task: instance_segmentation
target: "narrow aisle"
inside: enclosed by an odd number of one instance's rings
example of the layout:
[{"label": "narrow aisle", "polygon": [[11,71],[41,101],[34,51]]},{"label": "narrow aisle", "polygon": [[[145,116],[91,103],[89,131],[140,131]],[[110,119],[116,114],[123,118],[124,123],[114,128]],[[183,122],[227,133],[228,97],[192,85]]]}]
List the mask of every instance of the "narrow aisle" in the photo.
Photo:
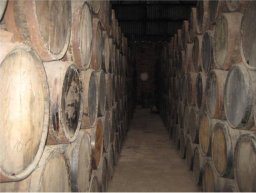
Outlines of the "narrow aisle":
[{"label": "narrow aisle", "polygon": [[185,161],[180,158],[176,149],[168,137],[168,133],[163,124],[158,114],[151,114],[148,110],[137,109],[125,142],[117,165],[115,169],[115,173],[109,188],[109,191],[173,191],[198,191],[199,189],[194,182],[192,172],[188,170],[188,166],[186,165]]}]

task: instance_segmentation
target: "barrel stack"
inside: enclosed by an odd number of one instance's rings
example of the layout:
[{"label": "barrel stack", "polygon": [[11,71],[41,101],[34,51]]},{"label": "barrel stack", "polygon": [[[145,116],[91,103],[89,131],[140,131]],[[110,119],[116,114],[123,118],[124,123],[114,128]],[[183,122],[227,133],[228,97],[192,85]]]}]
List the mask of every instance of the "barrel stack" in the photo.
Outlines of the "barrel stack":
[{"label": "barrel stack", "polygon": [[163,50],[168,49],[168,56],[163,54],[161,64],[161,71],[163,75],[161,92],[163,103],[161,109],[161,115],[172,139],[178,148],[181,158],[186,159],[189,169],[193,171],[196,183],[202,186],[202,191],[256,191],[252,176],[255,171],[254,163],[255,159],[255,99],[254,95],[256,86],[255,75],[255,28],[251,26],[255,12],[256,3],[252,1],[198,1],[197,6],[192,8],[189,22],[185,20],[182,26],[170,39],[169,43],[163,46]]},{"label": "barrel stack", "polygon": [[107,191],[116,163],[133,114],[133,92],[127,92],[133,86],[133,66],[129,65],[133,60],[131,56],[127,38],[123,34],[116,17],[115,11],[111,9],[110,1],[37,1],[33,0],[9,1],[3,0],[0,4],[0,20],[1,24],[0,37],[0,71],[2,79],[0,101],[2,105],[0,116],[1,144],[0,163],[0,191],[62,191]]}]

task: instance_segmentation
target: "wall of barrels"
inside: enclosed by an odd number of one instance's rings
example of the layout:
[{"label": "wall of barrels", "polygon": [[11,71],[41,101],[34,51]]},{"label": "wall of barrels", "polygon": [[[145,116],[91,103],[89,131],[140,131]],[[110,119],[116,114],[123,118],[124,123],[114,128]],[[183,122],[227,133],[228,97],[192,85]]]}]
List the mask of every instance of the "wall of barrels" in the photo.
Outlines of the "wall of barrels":
[{"label": "wall of barrels", "polygon": [[198,1],[197,7],[191,8],[191,16],[189,20],[184,21],[182,26],[164,47],[162,55],[161,70],[163,77],[161,84],[161,94],[162,98],[161,115],[172,139],[179,151],[180,157],[186,160],[189,169],[193,171],[195,182],[202,187],[202,191],[256,191],[255,179],[256,169],[256,138],[255,131],[256,113],[255,92],[256,84],[255,80],[256,52],[256,29],[253,24],[256,11],[256,1],[213,1]]},{"label": "wall of barrels", "polygon": [[49,191],[53,192],[78,191],[106,191],[114,170],[133,112],[133,94],[132,90],[133,78],[133,71],[129,65],[130,57],[127,39],[122,32],[109,1],[73,1],[67,0],[59,1],[43,0],[45,1],[27,0],[12,1],[0,0],[0,75],[1,79],[0,88],[1,92],[0,97],[1,108],[0,113],[0,191]]}]

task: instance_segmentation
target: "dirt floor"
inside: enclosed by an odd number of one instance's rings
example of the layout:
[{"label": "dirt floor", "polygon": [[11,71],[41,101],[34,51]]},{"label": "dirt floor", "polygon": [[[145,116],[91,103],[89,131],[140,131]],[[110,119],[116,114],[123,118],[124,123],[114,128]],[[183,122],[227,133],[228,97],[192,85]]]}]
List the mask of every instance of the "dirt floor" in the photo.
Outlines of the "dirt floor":
[{"label": "dirt floor", "polygon": [[115,169],[115,173],[110,185],[109,191],[168,191],[198,191],[199,189],[194,182],[193,176],[191,171],[189,171],[185,161],[180,158],[174,144],[169,140],[168,133],[163,124],[158,114],[151,114],[148,109],[137,109],[132,122],[117,165]]}]

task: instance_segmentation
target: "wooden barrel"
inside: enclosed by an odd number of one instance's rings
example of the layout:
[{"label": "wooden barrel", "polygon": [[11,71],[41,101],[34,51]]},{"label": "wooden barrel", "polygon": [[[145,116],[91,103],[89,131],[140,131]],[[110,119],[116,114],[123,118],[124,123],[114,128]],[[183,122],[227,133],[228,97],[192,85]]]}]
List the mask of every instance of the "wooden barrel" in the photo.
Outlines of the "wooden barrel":
[{"label": "wooden barrel", "polygon": [[67,160],[65,159],[63,146],[59,145],[55,146],[46,146],[43,154],[40,161],[35,169],[32,174],[23,180],[16,182],[0,183],[0,191],[13,192],[70,192],[71,188],[69,170],[69,166]]},{"label": "wooden barrel", "polygon": [[192,55],[193,63],[193,67],[196,72],[202,71],[202,51],[201,53],[202,49],[202,41],[203,35],[196,35],[194,39],[193,50]]},{"label": "wooden barrel", "polygon": [[110,60],[111,66],[110,71],[111,73],[115,73],[116,69],[116,48],[115,44],[112,43],[111,50]]},{"label": "wooden barrel", "polygon": [[90,4],[91,9],[93,12],[93,13],[97,15],[97,13],[98,15],[101,9],[102,4],[101,1],[89,0],[88,0],[89,6]]},{"label": "wooden barrel", "polygon": [[209,1],[209,19],[210,25],[215,25],[216,23],[216,21],[219,15],[221,15],[223,11],[226,11],[226,6],[225,1],[221,0],[216,0],[212,1]]},{"label": "wooden barrel", "polygon": [[72,1],[72,19],[71,38],[69,48],[67,53],[66,53],[68,61],[74,61],[77,66],[81,69],[86,69],[89,67],[91,59],[92,51],[91,44],[92,46],[92,35],[93,37],[92,28],[92,18],[90,9],[87,3],[86,2],[78,1]]},{"label": "wooden barrel", "polygon": [[211,119],[207,114],[205,111],[202,111],[200,115],[199,133],[199,143],[201,151],[204,156],[209,156],[211,153],[211,143],[213,128],[215,125],[217,121],[216,119]]},{"label": "wooden barrel", "polygon": [[112,145],[116,145],[114,143],[115,135],[117,124],[117,109],[115,105],[112,107],[112,130],[110,134],[111,136],[110,135],[111,142],[114,144]]},{"label": "wooden barrel", "polygon": [[113,48],[113,39],[111,38],[109,38],[109,66],[107,71],[105,72],[110,73],[112,73],[112,65],[114,61],[111,60],[113,60],[115,56],[114,57],[112,52]]},{"label": "wooden barrel", "polygon": [[192,56],[193,50],[193,43],[187,43],[185,54],[185,66],[184,68],[185,72],[194,72],[195,70],[193,66],[193,60]]},{"label": "wooden barrel", "polygon": [[204,72],[200,72],[197,74],[196,83],[196,106],[199,110],[204,107],[205,103],[205,94],[206,82],[207,76]]},{"label": "wooden barrel", "polygon": [[224,103],[226,117],[229,123],[233,128],[249,129],[254,125],[253,117],[254,113],[253,112],[253,105],[254,95],[256,90],[254,85],[256,81],[255,75],[255,71],[250,70],[242,64],[239,64],[232,67],[228,74],[227,79],[225,84]]},{"label": "wooden barrel", "polygon": [[193,40],[195,36],[198,32],[198,28],[197,15],[197,9],[196,7],[192,7],[191,9],[190,16],[190,36],[191,40]]},{"label": "wooden barrel", "polygon": [[181,33],[183,48],[185,48],[187,43],[191,42],[189,34],[189,22],[188,20],[184,20],[183,22],[182,29],[182,35]]},{"label": "wooden barrel", "polygon": [[239,63],[243,60],[242,59],[240,51],[240,28],[241,24],[242,14],[238,12],[233,12],[235,13],[224,13],[217,19],[216,24],[215,30],[214,37],[215,42],[213,50],[214,52],[214,59],[218,68],[225,70],[229,69],[233,64]]},{"label": "wooden barrel", "polygon": [[180,50],[184,50],[185,48],[184,46],[183,48],[182,37],[182,29],[178,29],[177,32],[177,49]]},{"label": "wooden barrel", "polygon": [[199,147],[197,146],[196,146],[194,151],[193,168],[193,173],[194,179],[197,185],[201,185],[202,183],[202,178],[204,170],[204,166],[208,158],[203,156],[202,155],[202,154]]},{"label": "wooden barrel", "polygon": [[213,53],[214,36],[214,32],[209,30],[203,34],[202,47],[201,46],[202,61],[202,70],[206,73],[210,72],[215,66],[215,63]]},{"label": "wooden barrel", "polygon": [[98,16],[101,22],[103,28],[107,31],[108,31],[110,26],[109,25],[110,18],[111,16],[110,5],[110,1],[108,0],[104,1],[100,1],[101,5],[100,5],[101,7],[99,11]]},{"label": "wooden barrel", "polygon": [[194,144],[193,143],[190,137],[190,136],[187,135],[186,140],[186,162],[190,171],[191,169],[192,171],[193,167],[194,153],[196,145]]},{"label": "wooden barrel", "polygon": [[103,64],[102,69],[105,71],[103,72],[109,73],[110,71],[110,44],[111,42],[108,36],[107,31],[103,31],[103,41],[104,39],[103,45],[104,43],[103,48],[104,48],[103,51]]},{"label": "wooden barrel", "polygon": [[184,128],[184,122],[183,119],[184,121],[184,116],[185,106],[183,102],[179,102],[178,105],[178,123],[181,128]]},{"label": "wooden barrel", "polygon": [[224,106],[224,86],[228,71],[218,70],[212,70],[208,75],[207,79],[206,88],[206,102],[207,112],[211,118],[221,119],[225,119]]},{"label": "wooden barrel", "polygon": [[247,12],[244,9],[249,1],[239,0],[225,0],[226,5],[227,9],[227,11],[232,12]]},{"label": "wooden barrel", "polygon": [[256,157],[255,148],[256,150],[256,138],[254,134],[247,134],[245,135],[241,135],[237,142],[236,149],[235,147],[234,164],[234,173],[236,186],[238,190],[238,191],[249,192],[255,192],[256,190],[255,177],[256,169],[255,165]]},{"label": "wooden barrel", "polygon": [[109,150],[109,146],[111,141],[111,133],[113,132],[112,129],[112,111],[110,110],[108,111],[106,111],[104,119],[105,123],[104,124],[105,128],[104,126],[104,138],[103,142],[104,152],[107,152]]},{"label": "wooden barrel", "polygon": [[187,102],[187,95],[185,94],[187,91],[187,78],[188,74],[187,73],[183,73],[181,76],[181,87],[180,92],[181,90],[180,97],[181,95],[181,100],[185,105]]},{"label": "wooden barrel", "polygon": [[80,192],[85,192],[89,190],[90,179],[91,175],[91,146],[90,135],[84,130],[80,130],[79,134],[76,140],[72,143],[67,146],[65,153],[70,165],[71,185],[71,191]]},{"label": "wooden barrel", "polygon": [[100,166],[96,171],[99,184],[99,188],[101,192],[106,192],[108,188],[109,177],[108,174],[109,176],[108,170],[108,166],[107,159],[103,155]]},{"label": "wooden barrel", "polygon": [[190,120],[190,109],[191,107],[190,106],[186,106],[185,108],[184,119],[183,118],[184,124],[184,134],[189,134],[190,128],[190,123],[191,125]]},{"label": "wooden barrel", "polygon": [[128,42],[127,38],[123,35],[122,40],[122,52],[126,57],[128,53]]},{"label": "wooden barrel", "polygon": [[256,8],[256,4],[254,1],[250,1],[247,6],[242,19],[241,30],[241,51],[243,63],[247,65],[247,67],[248,67],[255,70],[256,68],[256,58],[254,54],[256,49],[255,44],[256,40],[255,36],[256,28],[252,25],[251,25],[254,20],[254,13]]},{"label": "wooden barrel", "polygon": [[215,170],[211,161],[207,161],[204,168],[204,172],[202,180],[202,188],[204,192],[233,192],[235,188],[234,187],[234,180],[221,177],[218,176]]},{"label": "wooden barrel", "polygon": [[190,137],[192,142],[197,144],[199,140],[198,138],[199,132],[199,114],[198,110],[194,107],[191,107],[190,109],[189,116],[189,120],[190,124],[189,127],[189,131]]},{"label": "wooden barrel", "polygon": [[186,91],[187,98],[186,96],[187,100],[187,104],[191,105],[192,106],[196,104],[196,85],[197,73],[193,72],[189,72],[191,73],[188,73],[187,79],[186,83],[187,81],[187,93]]},{"label": "wooden barrel", "polygon": [[113,43],[117,44],[116,43],[116,18],[115,11],[113,8],[111,11],[111,21],[112,31],[112,35]]},{"label": "wooden barrel", "polygon": [[89,69],[85,71],[81,71],[81,78],[83,81],[83,116],[81,125],[81,129],[87,129],[94,125],[95,125],[97,114],[97,79],[95,71],[91,69]]},{"label": "wooden barrel", "polygon": [[114,72],[113,73],[117,75],[120,75],[120,52],[119,48],[116,47],[116,52],[115,57],[116,57],[115,62],[116,66],[115,64]]},{"label": "wooden barrel", "polygon": [[180,127],[178,126],[180,125],[175,124],[175,126],[171,129],[173,129],[172,133],[173,131],[173,136],[174,144],[177,150],[179,150],[180,146],[180,137],[179,139],[180,135],[181,130],[182,131]]},{"label": "wooden barrel", "polygon": [[105,74],[106,88],[106,110],[110,110],[112,108],[113,104],[113,75],[108,73]]},{"label": "wooden barrel", "polygon": [[103,55],[102,53],[104,49],[102,32],[102,28],[98,18],[94,17],[93,20],[93,28],[92,33],[93,31],[92,42],[92,57],[90,65],[91,68],[97,71],[101,69],[103,62]]},{"label": "wooden barrel", "polygon": [[51,145],[56,144],[68,143],[74,141],[78,133],[80,128],[83,111],[82,104],[83,106],[82,95],[82,84],[80,80],[79,72],[73,63],[68,62],[56,61],[51,62],[45,62],[44,65],[47,76],[49,86],[50,94],[50,121],[49,132],[47,140],[47,144]]},{"label": "wooden barrel", "polygon": [[180,141],[180,145],[179,154],[182,159],[185,159],[186,155],[186,139],[184,134],[184,130],[182,129],[181,128],[179,134],[181,135],[179,137]]},{"label": "wooden barrel", "polygon": [[113,145],[112,142],[109,146],[109,149],[107,153],[107,160],[108,166],[108,170],[109,176],[108,174],[109,180],[109,181],[111,180],[114,174],[114,152]]},{"label": "wooden barrel", "polygon": [[118,24],[118,29],[117,27],[118,31],[117,44],[121,52],[121,48],[122,42],[121,43],[122,37],[122,33],[121,28],[119,24],[119,21]]},{"label": "wooden barrel", "polygon": [[197,16],[198,32],[200,33],[204,33],[209,27],[209,0],[205,0],[203,1],[198,1],[197,6]]},{"label": "wooden barrel", "polygon": [[99,165],[100,161],[102,157],[103,152],[103,148],[104,130],[104,122],[103,118],[97,118],[96,124],[93,128],[86,130],[90,133],[91,137],[92,155],[92,165],[93,169],[97,169]]},{"label": "wooden barrel", "polygon": [[95,173],[96,172],[94,172],[91,177],[90,182],[89,191],[87,192],[100,192],[100,189],[98,179]]},{"label": "wooden barrel", "polygon": [[12,1],[8,2],[8,4],[5,16],[5,21],[7,29],[14,34],[17,41],[22,41],[26,42],[29,46],[33,47],[42,59],[44,61],[57,60],[63,57],[67,50],[70,38],[71,28],[71,1],[36,1],[34,0],[30,1],[24,0],[19,1]]},{"label": "wooden barrel", "polygon": [[0,3],[0,22],[2,19],[3,15],[4,15],[7,3],[7,0],[2,0]]},{"label": "wooden barrel", "polygon": [[119,155],[119,143],[118,134],[116,131],[114,134],[113,146],[113,150],[114,154],[113,155],[114,165],[116,166],[118,161]]},{"label": "wooden barrel", "polygon": [[104,116],[105,114],[106,98],[106,85],[105,74],[103,70],[96,72],[97,82],[97,89],[98,89],[97,94],[98,108],[97,106],[98,110],[98,117]]},{"label": "wooden barrel", "polygon": [[50,114],[49,103],[50,100],[46,74],[42,62],[33,50],[21,44],[3,43],[2,41],[0,51],[0,68],[1,82],[0,86],[1,90],[0,101],[1,106],[0,121],[0,131],[2,134],[0,142],[0,182],[15,181],[23,179],[29,175],[34,170],[42,155],[48,132],[49,118]]},{"label": "wooden barrel", "polygon": [[233,168],[233,163],[234,151],[237,140],[240,135],[246,132],[247,131],[237,130],[230,128],[226,122],[217,122],[214,127],[213,129],[212,138],[212,148],[211,155],[213,160],[214,166],[219,175],[228,178],[232,178],[234,177]]}]

